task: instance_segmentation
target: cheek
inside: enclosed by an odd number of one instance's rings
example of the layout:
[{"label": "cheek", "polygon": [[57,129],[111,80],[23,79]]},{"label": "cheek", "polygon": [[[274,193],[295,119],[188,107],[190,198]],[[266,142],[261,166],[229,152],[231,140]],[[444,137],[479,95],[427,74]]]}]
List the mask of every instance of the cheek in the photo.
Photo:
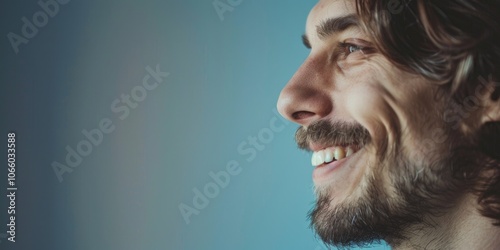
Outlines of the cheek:
[{"label": "cheek", "polygon": [[351,70],[345,72],[346,78],[352,79],[349,84],[344,86],[341,91],[340,102],[345,107],[343,107],[352,119],[359,123],[369,130],[371,136],[385,136],[386,132],[380,135],[382,127],[392,127],[396,124],[389,124],[394,118],[394,112],[390,102],[391,94],[387,86],[390,82],[384,75],[384,69],[373,65],[368,65],[365,67],[356,67]]},{"label": "cheek", "polygon": [[393,128],[396,124],[390,124],[392,121],[393,113],[390,107],[384,98],[384,94],[378,88],[371,86],[361,86],[357,87],[353,87],[351,91],[345,97],[346,110],[347,110],[353,119],[365,127],[369,132],[373,139],[378,141],[387,137],[387,132],[389,128]]},{"label": "cheek", "polygon": [[351,89],[344,97],[345,98],[344,102],[346,106],[346,110],[352,115],[354,119],[360,122],[364,120],[374,118],[383,111],[383,107],[385,106],[385,102],[382,95],[378,94],[376,88],[363,86],[356,86]]}]

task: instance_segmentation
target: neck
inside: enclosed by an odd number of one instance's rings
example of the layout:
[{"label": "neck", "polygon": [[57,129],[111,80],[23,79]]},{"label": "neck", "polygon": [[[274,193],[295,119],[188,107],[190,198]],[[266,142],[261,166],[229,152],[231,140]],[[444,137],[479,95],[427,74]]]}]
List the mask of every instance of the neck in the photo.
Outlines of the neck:
[{"label": "neck", "polygon": [[500,249],[500,227],[492,225],[492,220],[481,215],[477,209],[477,205],[475,197],[471,195],[468,195],[460,201],[458,205],[443,216],[429,218],[426,220],[430,222],[431,226],[428,225],[411,228],[408,239],[392,247],[397,250],[410,249]]}]

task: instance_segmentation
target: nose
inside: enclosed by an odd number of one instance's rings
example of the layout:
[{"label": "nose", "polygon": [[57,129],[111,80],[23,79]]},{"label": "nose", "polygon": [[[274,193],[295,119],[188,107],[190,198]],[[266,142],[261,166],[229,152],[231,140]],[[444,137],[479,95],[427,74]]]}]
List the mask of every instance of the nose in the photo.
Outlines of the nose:
[{"label": "nose", "polygon": [[306,60],[302,66],[297,71],[281,92],[277,103],[277,107],[280,114],[287,119],[300,125],[307,126],[313,122],[318,120],[328,115],[332,112],[333,104],[330,93],[332,87],[328,77],[321,73],[323,71],[322,66],[317,64],[312,60]]}]

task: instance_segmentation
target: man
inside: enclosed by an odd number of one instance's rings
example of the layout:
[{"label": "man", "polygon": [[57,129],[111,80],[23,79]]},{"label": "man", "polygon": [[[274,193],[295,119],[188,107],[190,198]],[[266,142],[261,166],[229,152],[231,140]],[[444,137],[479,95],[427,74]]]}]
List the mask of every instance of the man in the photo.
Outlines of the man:
[{"label": "man", "polygon": [[278,109],[283,116],[300,125],[295,137],[299,147],[312,152],[313,178],[318,202],[310,214],[313,228],[326,244],[343,247],[359,246],[385,239],[394,249],[500,249],[500,187],[500,17],[500,0],[458,0],[452,1],[432,0],[320,0],[308,16],[303,42],[311,50],[309,56],[282,91],[278,101]]}]

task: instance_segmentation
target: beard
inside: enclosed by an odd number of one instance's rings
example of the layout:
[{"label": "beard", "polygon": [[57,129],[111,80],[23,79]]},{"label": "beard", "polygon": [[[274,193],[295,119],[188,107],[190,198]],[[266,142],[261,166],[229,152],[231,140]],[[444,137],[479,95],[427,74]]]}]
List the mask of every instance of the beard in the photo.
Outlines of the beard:
[{"label": "beard", "polygon": [[465,165],[471,165],[474,158],[473,152],[457,140],[458,136],[452,136],[453,131],[449,129],[445,131],[446,138],[439,143],[434,143],[425,151],[413,151],[403,148],[398,140],[390,147],[382,142],[372,142],[367,130],[358,123],[332,123],[325,121],[319,121],[312,124],[306,129],[302,127],[297,130],[296,140],[300,148],[308,150],[308,142],[320,142],[325,145],[361,145],[367,149],[365,153],[375,152],[376,164],[367,162],[365,169],[370,169],[365,174],[356,194],[340,202],[332,194],[330,186],[316,187],[317,202],[315,207],[309,214],[311,225],[324,243],[340,247],[364,246],[384,240],[394,246],[398,245],[401,241],[407,239],[409,229],[417,230],[427,227],[434,227],[431,216],[440,216],[453,206],[464,193],[464,186],[461,181],[454,177],[453,169]]}]

